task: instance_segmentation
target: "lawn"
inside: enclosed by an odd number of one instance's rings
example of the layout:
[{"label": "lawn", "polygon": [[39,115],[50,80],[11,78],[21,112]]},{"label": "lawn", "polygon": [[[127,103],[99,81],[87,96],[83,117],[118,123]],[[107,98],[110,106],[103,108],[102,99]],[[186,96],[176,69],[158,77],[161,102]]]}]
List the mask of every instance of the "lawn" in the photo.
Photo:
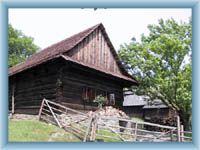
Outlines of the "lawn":
[{"label": "lawn", "polygon": [[[61,129],[56,126],[45,123],[40,121],[34,120],[9,120],[9,142],[81,142],[81,140],[72,134],[65,131],[66,130]],[[102,141],[102,140],[105,142],[121,142],[121,140],[116,138],[118,136],[110,131],[103,130],[99,130],[98,134],[106,136],[114,137],[112,138],[104,137],[104,138],[97,136],[96,139]]]},{"label": "lawn", "polygon": [[45,142],[49,141],[64,142],[80,142],[80,140],[76,137],[69,133],[53,125],[50,125],[46,123],[35,120],[9,120],[9,141],[12,142]]}]

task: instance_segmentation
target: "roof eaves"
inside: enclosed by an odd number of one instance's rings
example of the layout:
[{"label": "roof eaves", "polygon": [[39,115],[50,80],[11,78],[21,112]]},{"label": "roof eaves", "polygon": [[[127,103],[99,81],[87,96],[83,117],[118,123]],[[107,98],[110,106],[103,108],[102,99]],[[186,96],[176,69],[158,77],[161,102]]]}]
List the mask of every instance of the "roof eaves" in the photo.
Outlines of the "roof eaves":
[{"label": "roof eaves", "polygon": [[118,56],[114,47],[106,31],[106,30],[102,24],[101,24],[98,26],[102,29],[103,33],[105,36],[107,40],[109,45],[111,48],[112,52],[114,56],[117,61],[117,63],[119,66],[123,74],[133,79],[137,84],[138,86],[139,84],[139,83],[136,79],[136,78],[130,75],[125,69],[120,60],[119,56]]},{"label": "roof eaves", "polygon": [[[40,64],[45,62],[56,57],[57,56],[68,51],[72,49],[85,38],[96,29],[101,25],[103,24],[100,23],[83,31],[69,37],[59,42],[47,47],[48,48],[46,48],[35,54],[34,54],[24,62],[16,65],[10,68],[9,67],[9,71],[8,75],[11,76],[15,74],[25,70],[33,67]],[[51,54],[50,55],[50,56],[43,59],[38,60],[34,63],[29,64],[31,65],[26,65],[26,63],[35,57],[37,57],[37,56],[46,52],[46,53],[50,52],[48,50],[52,48],[52,49],[58,45],[62,43],[68,39],[72,38],[82,33],[85,33],[83,32],[87,32],[83,37],[78,40],[72,45],[67,49],[62,49],[64,50],[57,52],[59,53]],[[20,66],[23,68],[17,69],[15,70],[16,67],[20,67]],[[24,64],[24,68],[23,66]]]},{"label": "roof eaves", "polygon": [[137,84],[137,82],[132,79],[127,77],[128,76],[124,76],[116,74],[115,74],[111,72],[104,70],[101,69],[93,66],[93,65],[86,64],[82,62],[76,61],[78,60],[73,59],[70,57],[63,55],[61,55],[61,57],[68,61],[70,61],[77,64],[84,66],[89,68],[94,69],[96,70],[104,73],[110,75],[117,77],[121,79],[123,79],[127,81],[131,82],[135,84]]}]

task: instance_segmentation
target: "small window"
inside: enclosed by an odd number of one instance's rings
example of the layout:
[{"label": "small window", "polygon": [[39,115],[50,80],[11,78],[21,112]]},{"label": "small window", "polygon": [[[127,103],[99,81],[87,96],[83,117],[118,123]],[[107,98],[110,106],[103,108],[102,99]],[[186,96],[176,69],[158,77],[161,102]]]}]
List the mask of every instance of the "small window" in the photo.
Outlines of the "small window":
[{"label": "small window", "polygon": [[89,102],[93,102],[95,98],[95,89],[87,87],[84,87],[83,90],[83,100]]},{"label": "small window", "polygon": [[96,96],[101,95],[105,97],[106,99],[106,104],[104,105],[115,105],[115,94],[111,93],[109,93],[106,91],[98,89],[96,89],[89,87],[83,87],[82,92],[82,97],[85,102],[94,102],[94,101],[96,97]]}]

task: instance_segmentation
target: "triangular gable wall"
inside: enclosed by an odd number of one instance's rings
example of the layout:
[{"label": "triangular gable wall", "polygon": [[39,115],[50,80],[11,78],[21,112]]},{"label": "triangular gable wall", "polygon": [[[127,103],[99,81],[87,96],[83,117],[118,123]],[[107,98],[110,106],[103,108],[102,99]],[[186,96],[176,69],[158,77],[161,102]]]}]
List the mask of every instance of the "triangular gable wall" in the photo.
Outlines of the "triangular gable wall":
[{"label": "triangular gable wall", "polygon": [[114,56],[110,46],[103,33],[101,28],[98,28],[95,30],[88,36],[75,47],[66,54],[74,59],[87,64],[94,65],[94,66],[111,72],[122,75],[122,73],[120,70],[120,68]]}]

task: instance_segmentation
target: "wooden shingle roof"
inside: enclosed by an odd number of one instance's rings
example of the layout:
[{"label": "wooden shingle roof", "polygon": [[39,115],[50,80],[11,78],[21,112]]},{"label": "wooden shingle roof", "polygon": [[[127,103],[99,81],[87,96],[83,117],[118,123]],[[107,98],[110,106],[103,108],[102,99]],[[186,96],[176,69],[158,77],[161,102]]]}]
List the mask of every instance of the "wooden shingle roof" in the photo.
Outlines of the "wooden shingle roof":
[{"label": "wooden shingle roof", "polygon": [[[81,32],[63,40],[44,49],[28,58],[25,62],[18,64],[10,68],[9,69],[9,76],[12,76],[16,74],[21,72],[38,65],[48,61],[54,58],[59,57],[63,58],[68,61],[75,62],[77,63],[77,61],[72,59],[73,58],[67,57],[68,56],[63,57],[63,54],[72,49],[78,44],[82,41],[88,36],[95,30],[98,28],[101,28],[105,37],[108,42],[108,43],[111,48],[112,53],[116,60],[123,75],[121,75],[105,72],[107,71],[100,70],[100,71],[122,79],[130,81],[134,83],[134,84],[138,84],[136,80],[126,72],[126,71],[123,67],[117,54],[105,30],[104,26],[100,23],[85,30]],[[89,64],[84,64],[81,62],[78,63],[84,65],[85,65],[93,69],[99,70],[99,68],[95,68],[90,66],[87,65]]]}]

